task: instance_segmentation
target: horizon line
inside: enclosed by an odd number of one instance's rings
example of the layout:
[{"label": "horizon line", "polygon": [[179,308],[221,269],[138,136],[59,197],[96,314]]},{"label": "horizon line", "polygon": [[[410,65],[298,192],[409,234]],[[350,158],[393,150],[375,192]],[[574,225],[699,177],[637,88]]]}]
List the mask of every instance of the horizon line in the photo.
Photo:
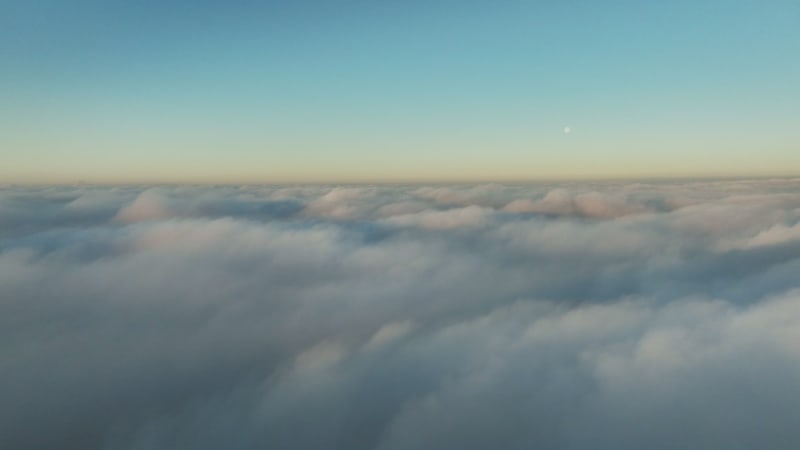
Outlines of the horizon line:
[{"label": "horizon line", "polygon": [[762,175],[708,175],[690,176],[680,175],[657,175],[647,176],[641,175],[597,177],[564,176],[525,178],[519,177],[499,178],[463,178],[443,179],[431,178],[409,179],[362,179],[267,181],[246,180],[238,181],[166,181],[162,180],[88,181],[83,180],[50,182],[30,181],[22,181],[12,182],[0,181],[0,188],[19,186],[121,186],[282,186],[315,185],[321,186],[336,185],[352,186],[363,185],[445,185],[468,184],[502,184],[521,185],[528,184],[581,182],[594,183],[635,182],[685,182],[762,180],[781,180],[800,179],[800,174]]}]

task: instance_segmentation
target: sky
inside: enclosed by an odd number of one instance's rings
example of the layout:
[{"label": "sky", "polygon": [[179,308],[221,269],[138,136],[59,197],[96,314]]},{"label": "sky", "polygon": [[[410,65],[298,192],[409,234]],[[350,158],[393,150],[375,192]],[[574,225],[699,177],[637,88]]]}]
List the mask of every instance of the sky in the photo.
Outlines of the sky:
[{"label": "sky", "polygon": [[800,4],[795,1],[718,0],[658,2],[620,1],[428,1],[378,2],[356,1],[197,1],[1,0],[0,17],[0,183],[135,182],[242,183],[491,180],[571,178],[800,175]]}]

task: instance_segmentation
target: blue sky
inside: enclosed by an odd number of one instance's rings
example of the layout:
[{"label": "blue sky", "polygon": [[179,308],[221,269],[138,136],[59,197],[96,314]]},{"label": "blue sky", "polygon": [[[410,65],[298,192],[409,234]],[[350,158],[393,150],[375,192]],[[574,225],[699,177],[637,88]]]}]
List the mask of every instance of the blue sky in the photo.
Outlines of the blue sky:
[{"label": "blue sky", "polygon": [[745,175],[800,175],[800,3],[788,1],[611,2],[421,1],[393,2],[327,1],[267,2],[245,1],[5,1],[0,1],[0,157],[0,182],[235,182],[455,180]]}]

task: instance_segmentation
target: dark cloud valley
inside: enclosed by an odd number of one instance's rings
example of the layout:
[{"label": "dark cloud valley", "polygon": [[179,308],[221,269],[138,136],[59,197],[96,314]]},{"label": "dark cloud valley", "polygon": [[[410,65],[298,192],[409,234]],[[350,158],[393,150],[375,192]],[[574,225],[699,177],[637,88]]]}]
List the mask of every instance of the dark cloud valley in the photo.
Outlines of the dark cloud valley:
[{"label": "dark cloud valley", "polygon": [[478,185],[3,187],[0,196],[0,449],[483,449],[796,448],[800,439],[800,255],[800,181],[793,179],[716,181]]}]

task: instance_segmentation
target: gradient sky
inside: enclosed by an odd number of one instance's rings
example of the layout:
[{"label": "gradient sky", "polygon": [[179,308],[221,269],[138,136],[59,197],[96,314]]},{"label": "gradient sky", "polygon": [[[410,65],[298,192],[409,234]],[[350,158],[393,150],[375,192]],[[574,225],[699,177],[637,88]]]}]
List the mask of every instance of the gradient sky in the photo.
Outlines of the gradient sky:
[{"label": "gradient sky", "polygon": [[216,1],[0,0],[0,182],[236,182],[460,180],[674,176],[800,175],[800,1],[782,1],[419,1]]}]

